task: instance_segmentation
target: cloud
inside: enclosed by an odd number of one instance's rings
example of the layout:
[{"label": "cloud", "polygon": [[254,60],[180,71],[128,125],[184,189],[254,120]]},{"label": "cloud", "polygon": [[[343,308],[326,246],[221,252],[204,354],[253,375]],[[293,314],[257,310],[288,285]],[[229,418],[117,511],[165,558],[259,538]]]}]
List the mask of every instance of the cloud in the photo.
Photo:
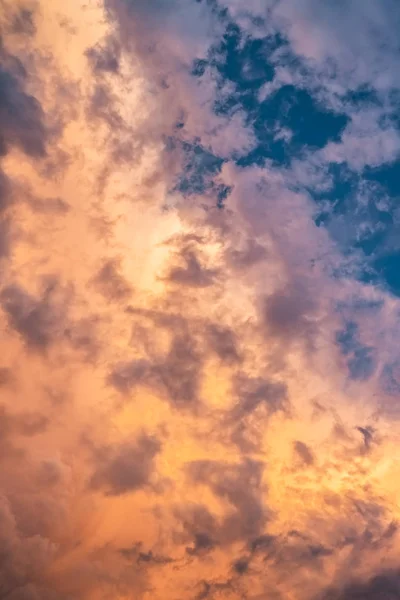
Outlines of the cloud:
[{"label": "cloud", "polygon": [[[187,63],[199,53],[207,49],[213,23],[210,17],[210,11],[204,3],[195,3],[190,5],[180,0],[175,0],[171,3],[163,0],[155,0],[149,3],[143,1],[135,2],[128,0],[109,0],[106,4],[109,9],[117,18],[124,36],[128,34],[127,23],[134,27],[137,33],[137,38],[133,43],[143,50],[152,44],[156,46],[154,50],[156,54],[166,46],[164,60],[176,60]],[[148,58],[153,61],[150,51]],[[157,38],[161,33],[161,39]]]},{"label": "cloud", "polygon": [[133,492],[149,484],[152,472],[154,459],[161,449],[160,443],[154,438],[143,435],[133,444],[126,444],[117,449],[112,449],[110,454],[107,450],[104,457],[101,452],[98,460],[100,464],[94,473],[91,479],[91,488],[104,490],[107,495],[119,495]]},{"label": "cloud", "polygon": [[398,359],[397,228],[398,81],[397,10],[391,0],[363,5],[306,1],[301,11],[293,0],[196,2],[108,0],[92,4],[19,0],[1,11],[0,126],[3,135],[0,180],[1,355],[0,474],[0,595],[11,599],[88,600],[94,598],[244,598],[331,598],[397,596],[398,548]]},{"label": "cloud", "polygon": [[200,381],[202,365],[201,355],[197,352],[195,340],[187,333],[179,334],[172,337],[170,346],[166,354],[155,362],[152,363],[143,359],[117,365],[109,376],[108,381],[121,392],[127,392],[139,385],[144,385],[159,391],[174,405],[182,408],[189,407],[198,400],[198,390]]},{"label": "cloud", "polygon": [[219,272],[215,269],[210,269],[202,266],[193,250],[187,249],[182,252],[182,257],[185,264],[183,267],[177,266],[171,269],[168,275],[168,279],[171,283],[175,283],[179,285],[186,285],[192,287],[207,287],[213,285],[213,284]]},{"label": "cloud", "polygon": [[35,535],[24,539],[19,532],[15,521],[15,517],[6,498],[2,497],[0,506],[1,532],[1,545],[4,553],[0,575],[0,588],[3,596],[13,598],[38,598],[41,592],[46,596],[48,590],[40,584],[41,575],[47,562],[55,554],[55,548],[50,541]]},{"label": "cloud", "polygon": [[36,32],[34,10],[27,7],[21,7],[15,15],[13,16],[11,29],[13,34],[33,36]]},{"label": "cloud", "polygon": [[262,488],[262,478],[263,464],[249,459],[238,465],[231,465],[210,461],[198,461],[188,464],[188,472],[191,479],[197,483],[209,486],[215,495],[228,502],[234,509],[228,510],[220,526],[219,534],[223,542],[231,543],[239,539],[247,539],[258,534],[265,524],[267,517],[267,512],[258,494]]},{"label": "cloud", "polygon": [[86,55],[95,73],[116,73],[119,71],[121,50],[117,39],[111,37],[106,40],[104,44],[89,48],[86,52]]},{"label": "cloud", "polygon": [[328,599],[338,599],[345,598],[351,600],[359,598],[365,598],[365,600],[372,600],[384,597],[395,599],[399,597],[400,592],[399,581],[399,576],[397,572],[389,572],[385,573],[385,572],[375,576],[365,583],[356,583],[349,584],[343,591],[330,591],[321,597]]},{"label": "cloud", "polygon": [[219,326],[216,324],[211,324],[208,329],[208,336],[211,347],[222,360],[228,362],[240,362],[240,358],[239,341],[236,339],[235,332],[231,329]]},{"label": "cloud", "polygon": [[272,413],[285,407],[287,396],[287,389],[284,383],[271,381],[261,378],[253,378],[240,375],[236,379],[234,388],[238,401],[234,407],[231,414],[239,422],[248,415],[255,411],[262,404],[268,413]]},{"label": "cloud", "polygon": [[[37,435],[44,433],[49,425],[49,420],[45,415],[35,412],[26,412],[14,415],[9,413],[5,406],[0,406],[0,412],[2,419],[0,434],[0,445],[2,449],[2,454],[5,460],[12,458],[21,458],[24,453],[21,447],[18,447],[18,438],[21,436],[27,438],[32,438]],[[10,375],[4,372],[4,384],[10,383]]]},{"label": "cloud", "polygon": [[62,327],[64,321],[66,316],[66,305],[62,303],[61,305],[57,306],[57,282],[50,281],[45,287],[43,297],[39,299],[33,297],[18,285],[11,285],[3,289],[1,293],[1,305],[8,318],[9,325],[17,331],[28,346],[34,349],[44,350],[58,337],[64,333]]},{"label": "cloud", "polygon": [[[395,34],[395,24],[399,16],[398,9],[391,0],[378,4],[372,0],[367,3],[363,11],[354,3],[348,6],[340,5],[333,7],[325,3],[318,5],[312,0],[306,4],[304,11],[300,14],[294,2],[284,0],[274,7],[277,18],[282,19],[286,26],[290,40],[297,52],[322,63],[332,57],[336,61],[343,74],[354,79],[356,84],[363,83],[366,78],[373,78],[384,65],[386,69],[376,83],[383,85],[393,83],[394,71],[387,73],[387,67],[394,69],[397,60]],[[311,21],[316,26],[313,35],[307,39],[306,28]],[[348,62],[354,56],[361,57],[358,64]],[[351,35],[355,21],[358,25],[356,35]],[[382,44],[384,37],[386,43]]]},{"label": "cloud", "polygon": [[312,453],[310,449],[305,443],[300,441],[296,441],[294,445],[294,449],[297,454],[306,466],[308,466],[313,465],[314,461],[314,458]]},{"label": "cloud", "polygon": [[294,281],[290,288],[277,291],[265,300],[265,318],[266,324],[270,332],[280,338],[291,338],[300,336],[303,339],[307,339],[312,333],[313,327],[312,314],[315,309],[313,299],[308,296],[308,292],[306,288],[302,288],[301,283],[298,287]]},{"label": "cloud", "polygon": [[46,153],[47,132],[45,125],[44,113],[39,101],[25,90],[25,82],[27,74],[20,61],[15,57],[8,54],[4,47],[0,47],[0,87],[1,91],[0,114],[1,133],[0,146],[0,155],[5,155],[11,147],[16,146],[20,148],[27,154],[33,157],[44,157]]},{"label": "cloud", "polygon": [[95,286],[107,299],[119,301],[127,300],[131,295],[132,291],[129,284],[120,272],[120,262],[116,259],[112,260],[107,260],[93,279],[93,283]]}]

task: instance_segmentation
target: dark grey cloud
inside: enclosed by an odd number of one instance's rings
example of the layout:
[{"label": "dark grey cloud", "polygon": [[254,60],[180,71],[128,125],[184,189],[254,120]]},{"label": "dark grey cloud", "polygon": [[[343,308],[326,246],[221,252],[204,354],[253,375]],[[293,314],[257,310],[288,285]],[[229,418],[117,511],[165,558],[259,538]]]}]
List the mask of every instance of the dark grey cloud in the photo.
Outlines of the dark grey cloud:
[{"label": "dark grey cloud", "polygon": [[89,316],[76,321],[66,320],[65,325],[60,332],[65,340],[68,342],[73,349],[79,352],[81,357],[90,363],[97,357],[101,347],[101,342],[97,330],[97,319],[95,315],[93,316]]},{"label": "dark grey cloud", "polygon": [[363,427],[360,426],[356,428],[361,434],[363,438],[364,446],[366,450],[369,450],[374,441],[374,437],[375,431],[371,426]]},{"label": "dark grey cloud", "polygon": [[58,307],[53,301],[53,296],[57,286],[56,282],[51,282],[46,288],[42,297],[36,298],[30,294],[18,285],[10,285],[3,289],[0,295],[0,304],[2,308],[7,316],[10,327],[17,332],[28,346],[34,349],[45,350],[55,339],[63,322],[65,307]]},{"label": "dark grey cloud", "polygon": [[278,411],[288,411],[289,405],[286,384],[260,377],[250,377],[242,373],[234,374],[232,381],[232,391],[235,402],[231,408],[226,411],[223,419],[224,431],[218,425],[218,435],[226,431],[230,442],[236,445],[244,456],[260,451],[260,445],[269,417]]},{"label": "dark grey cloud", "polygon": [[93,283],[98,291],[108,300],[122,301],[128,299],[132,293],[132,289],[121,273],[121,262],[117,259],[110,259],[105,262],[93,279]]},{"label": "dark grey cloud", "polygon": [[[0,158],[5,156],[14,146],[33,158],[43,158],[46,154],[46,145],[49,134],[45,122],[45,114],[38,100],[26,91],[28,74],[20,60],[7,52],[0,35]],[[9,257],[11,251],[12,233],[12,221],[8,210],[13,200],[13,182],[0,164],[0,259]],[[29,10],[21,9],[6,26],[16,34],[32,36],[34,33],[34,24],[33,13]]]},{"label": "dark grey cloud", "polygon": [[277,538],[274,536],[265,534],[255,538],[249,542],[249,549],[251,553],[264,552],[269,552],[275,545]]},{"label": "dark grey cloud", "polygon": [[400,571],[389,570],[381,573],[371,578],[365,582],[354,582],[347,585],[342,589],[331,589],[319,596],[318,600],[400,600]]},{"label": "dark grey cloud", "polygon": [[193,545],[186,547],[186,551],[188,555],[195,556],[200,556],[207,553],[212,550],[215,546],[215,542],[209,534],[202,532],[198,532],[194,534]]},{"label": "dark grey cloud", "polygon": [[249,567],[249,561],[246,557],[242,557],[233,562],[232,567],[235,572],[240,575],[243,575],[248,571]]},{"label": "dark grey cloud", "polygon": [[265,406],[267,413],[271,414],[279,410],[283,410],[287,405],[287,386],[283,383],[258,377],[258,378],[249,377],[242,374],[234,378],[234,388],[235,394],[238,400],[236,404],[232,409],[230,417],[235,420],[240,420],[255,411],[259,405]]},{"label": "dark grey cloud", "polygon": [[151,360],[136,360],[118,365],[113,369],[108,378],[110,384],[122,393],[128,393],[136,386],[140,384],[155,388],[167,396],[168,401],[172,404],[182,408],[193,405],[198,399],[202,365],[202,356],[193,337],[184,331],[178,331],[172,340],[169,350],[163,357]]},{"label": "dark grey cloud", "polygon": [[205,599],[210,597],[210,593],[212,592],[212,584],[206,581],[200,581],[198,587],[200,588],[199,592],[195,595],[195,600],[205,600]]},{"label": "dark grey cloud", "polygon": [[108,377],[108,383],[120,392],[120,393],[125,394],[129,393],[134,387],[142,383],[146,383],[148,377],[151,372],[151,366],[149,362],[145,360],[135,360],[125,363],[121,363],[114,367]]},{"label": "dark grey cloud", "polygon": [[232,329],[212,323],[207,328],[207,338],[212,349],[224,362],[231,363],[236,363],[240,362],[240,356],[238,339],[235,333]]},{"label": "dark grey cloud", "polygon": [[311,466],[314,464],[314,456],[311,450],[308,445],[303,442],[299,441],[294,441],[294,449],[296,454],[306,466]]},{"label": "dark grey cloud", "polygon": [[[273,573],[287,577],[288,573],[294,572],[301,577],[301,572],[308,579],[315,573],[324,571],[326,565],[332,564],[346,551],[346,568],[340,573],[339,580],[348,582],[352,572],[356,572],[373,556],[384,553],[390,548],[397,532],[396,523],[385,524],[385,513],[382,507],[372,502],[368,504],[361,501],[349,505],[350,511],[343,511],[343,518],[339,518],[335,523],[329,523],[331,516],[326,516],[327,522],[321,523],[321,514],[319,510],[306,529],[294,529],[272,536],[265,533],[248,541],[247,549],[248,554],[243,556],[249,566],[248,572],[262,561],[267,574],[270,568]],[[345,593],[353,587],[343,582],[345,591],[340,588],[340,584],[334,589],[325,590],[322,595],[315,596],[320,600],[347,600],[354,597]],[[334,535],[327,540],[325,533],[329,529]],[[361,595],[353,598],[365,598]],[[365,589],[362,584],[359,589]]]},{"label": "dark grey cloud", "polygon": [[[13,414],[4,406],[0,404],[0,460],[6,458],[14,457],[18,458],[24,456],[24,451],[18,445],[22,438],[30,438],[45,432],[49,425],[49,420],[45,415],[35,412],[24,412]],[[8,383],[9,373],[6,374]]]},{"label": "dark grey cloud", "polygon": [[35,15],[34,11],[25,7],[21,7],[11,20],[10,27],[11,33],[23,36],[27,36],[31,37],[35,35],[36,32]]},{"label": "dark grey cloud", "polygon": [[97,452],[97,465],[90,481],[90,485],[93,489],[103,491],[106,495],[116,496],[134,492],[147,486],[150,482],[154,467],[154,459],[161,450],[161,443],[154,437],[143,434],[135,442],[123,444],[114,448],[110,448]]},{"label": "dark grey cloud", "polygon": [[[201,558],[209,554],[218,544],[218,525],[216,517],[210,511],[207,506],[197,503],[189,503],[183,505],[175,506],[173,510],[173,514],[179,525],[179,534],[174,535],[176,542],[185,544],[185,551],[188,556]],[[183,528],[183,535],[181,531]]]},{"label": "dark grey cloud", "polygon": [[30,350],[45,352],[57,342],[65,341],[74,349],[81,352],[83,356],[89,360],[95,356],[99,346],[96,334],[96,320],[90,316],[80,320],[73,321],[68,314],[72,296],[71,288],[61,286],[56,277],[50,276],[42,279],[41,293],[35,296],[26,291],[23,287],[17,284],[8,285],[0,292],[0,305],[6,316],[9,328],[15,331]]},{"label": "dark grey cloud", "polygon": [[115,105],[115,98],[109,87],[104,83],[98,83],[95,87],[87,108],[87,114],[90,119],[99,119],[105,122],[110,127],[112,131],[119,131],[125,128],[124,122]]},{"label": "dark grey cloud", "polygon": [[25,88],[27,73],[18,59],[7,54],[0,39],[0,155],[5,155],[13,145],[21,149],[28,155],[37,158],[44,157],[46,153],[46,143],[48,135],[45,124],[45,114],[38,100],[27,92]]},{"label": "dark grey cloud", "polygon": [[334,550],[324,545],[310,536],[294,530],[276,540],[273,551],[268,553],[267,558],[273,565],[279,569],[284,569],[291,565],[293,569],[321,569],[324,559],[328,559],[334,552]]},{"label": "dark grey cloud", "polygon": [[253,423],[247,423],[249,422],[246,420],[234,422],[233,429],[230,434],[230,441],[239,448],[243,455],[251,454],[259,450],[261,437],[259,432]]},{"label": "dark grey cloud", "polygon": [[238,333],[230,326],[203,318],[189,320],[184,312],[177,313],[136,309],[132,307],[128,307],[127,311],[133,315],[145,317],[158,326],[166,329],[172,333],[175,341],[170,347],[169,359],[173,358],[173,354],[183,356],[183,352],[178,352],[178,347],[184,344],[189,352],[188,359],[192,357],[200,369],[204,350],[210,349],[223,361],[229,364],[240,363],[242,359],[242,351]]},{"label": "dark grey cloud", "polygon": [[9,178],[4,172],[4,171],[0,169],[0,214],[3,214],[6,208],[10,205],[11,201],[12,191],[12,183]]},{"label": "dark grey cloud", "polygon": [[144,551],[142,542],[138,542],[130,548],[122,548],[120,551],[121,555],[125,557],[128,560],[146,568],[151,567],[155,567],[159,565],[163,565],[168,564],[174,562],[173,559],[167,556],[161,555],[152,550]]},{"label": "dark grey cloud", "polygon": [[277,291],[265,299],[263,316],[269,333],[273,334],[281,339],[286,338],[290,339],[297,338],[309,339],[312,335],[315,329],[312,317],[316,309],[316,303],[303,283],[297,282],[293,282],[285,288]]},{"label": "dark grey cloud", "polygon": [[213,600],[219,597],[223,597],[227,598],[233,594],[235,598],[241,597],[241,598],[245,599],[245,597],[242,593],[239,597],[236,593],[232,581],[228,580],[224,582],[202,580],[196,587],[200,591],[194,595],[194,600]]},{"label": "dark grey cloud", "polygon": [[100,45],[100,44],[90,48],[86,51],[86,55],[93,70],[96,74],[107,73],[117,73],[120,67],[121,49],[118,39],[110,36]]},{"label": "dark grey cloud", "polygon": [[268,510],[264,503],[262,496],[263,488],[262,478],[264,467],[263,463],[246,458],[242,463],[234,465],[215,461],[200,460],[191,462],[187,466],[187,472],[190,479],[193,483],[205,485],[211,489],[216,496],[228,503],[227,512],[218,529],[218,535],[221,541],[229,543],[239,540],[247,540],[260,534],[263,530],[268,518]]},{"label": "dark grey cloud", "polygon": [[304,576],[308,581],[312,581],[313,574],[322,573],[331,560],[335,550],[319,541],[317,535],[313,536],[293,530],[275,536],[264,534],[249,540],[247,544],[246,552],[238,556],[232,563],[232,574],[239,578],[236,583],[240,580],[247,580],[247,585],[251,585],[252,578],[256,577],[258,581],[263,583],[268,597],[280,599],[285,597],[277,581],[289,581],[287,590],[292,588],[290,582],[293,576],[294,581],[301,581]]},{"label": "dark grey cloud", "polygon": [[166,279],[172,283],[192,287],[204,288],[213,285],[216,281],[219,271],[216,269],[208,268],[202,265],[198,257],[193,249],[186,248],[181,250],[180,257],[185,265],[183,266],[172,267]]},{"label": "dark grey cloud", "polygon": [[[27,532],[22,525],[19,513],[12,499],[3,494],[0,497],[0,598],[7,600],[68,600],[68,596],[56,590],[46,579],[46,570],[54,558],[54,546],[50,538],[42,533]],[[34,510],[32,514],[40,519],[40,513],[44,508],[44,504],[35,508],[40,512]],[[30,497],[34,501],[35,495]]]},{"label": "dark grey cloud", "polygon": [[196,346],[196,342],[190,335],[184,334],[178,335],[173,340],[170,349],[165,359],[160,365],[156,367],[156,373],[163,385],[167,391],[172,402],[180,405],[193,402],[198,399],[198,394],[201,376],[201,367],[202,363],[201,356]]}]

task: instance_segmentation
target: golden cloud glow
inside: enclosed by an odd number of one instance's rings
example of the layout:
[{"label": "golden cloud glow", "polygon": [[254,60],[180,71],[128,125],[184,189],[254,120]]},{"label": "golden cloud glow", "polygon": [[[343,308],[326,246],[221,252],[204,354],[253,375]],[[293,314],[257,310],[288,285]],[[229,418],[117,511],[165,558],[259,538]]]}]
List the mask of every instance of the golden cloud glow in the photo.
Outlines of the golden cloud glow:
[{"label": "golden cloud glow", "polygon": [[[179,148],[165,149],[177,115],[189,113],[186,136],[205,130],[206,145],[222,148],[221,155],[252,144],[238,113],[234,124],[210,115],[214,81],[199,97],[183,71],[182,42],[192,52],[191,40],[183,40],[165,16],[166,57],[152,40],[152,8],[140,0],[130,14],[125,2],[21,2],[1,3],[1,70],[9,72],[17,120],[4,127],[7,149],[0,163],[7,184],[0,183],[1,236],[8,247],[1,256],[0,553],[0,597],[12,600],[54,600],[303,599],[318,598],[322,590],[398,566],[398,427],[376,399],[377,383],[348,383],[340,357],[330,340],[339,319],[329,308],[329,299],[345,293],[318,275],[322,291],[320,306],[314,307],[309,257],[314,252],[316,273],[322,253],[332,250],[321,233],[312,249],[307,204],[303,197],[282,190],[283,182],[274,175],[224,165],[220,179],[233,188],[231,208],[224,214],[213,206],[215,198],[199,192],[187,201],[174,185],[182,160]],[[161,69],[170,69],[171,83],[158,87]],[[204,25],[206,47],[211,29]],[[282,198],[280,208],[273,201],[278,193]],[[130,26],[136,38],[126,39]]]}]

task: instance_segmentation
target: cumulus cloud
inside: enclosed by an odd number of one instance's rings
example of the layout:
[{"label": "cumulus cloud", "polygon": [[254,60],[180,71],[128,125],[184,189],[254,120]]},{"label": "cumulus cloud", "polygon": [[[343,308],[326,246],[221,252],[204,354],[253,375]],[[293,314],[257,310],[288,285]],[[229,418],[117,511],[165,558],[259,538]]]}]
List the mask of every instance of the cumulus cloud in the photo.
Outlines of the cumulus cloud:
[{"label": "cumulus cloud", "polygon": [[0,9],[0,390],[0,596],[12,600],[171,599],[327,599],[398,597],[398,395],[399,282],[397,273],[398,241],[398,8],[393,0],[340,3],[283,0],[155,1],[105,0],[97,3],[17,0]]}]

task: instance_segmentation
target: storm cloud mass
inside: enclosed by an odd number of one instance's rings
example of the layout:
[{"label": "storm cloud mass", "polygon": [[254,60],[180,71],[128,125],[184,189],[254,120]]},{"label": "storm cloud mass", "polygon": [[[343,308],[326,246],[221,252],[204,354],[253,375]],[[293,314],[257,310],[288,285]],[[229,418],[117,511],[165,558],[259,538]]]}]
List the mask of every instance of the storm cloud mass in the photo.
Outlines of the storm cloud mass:
[{"label": "storm cloud mass", "polygon": [[347,1],[305,0],[1,0],[0,13],[0,600],[400,600],[399,466],[400,429],[400,183],[400,4],[394,0]]}]

